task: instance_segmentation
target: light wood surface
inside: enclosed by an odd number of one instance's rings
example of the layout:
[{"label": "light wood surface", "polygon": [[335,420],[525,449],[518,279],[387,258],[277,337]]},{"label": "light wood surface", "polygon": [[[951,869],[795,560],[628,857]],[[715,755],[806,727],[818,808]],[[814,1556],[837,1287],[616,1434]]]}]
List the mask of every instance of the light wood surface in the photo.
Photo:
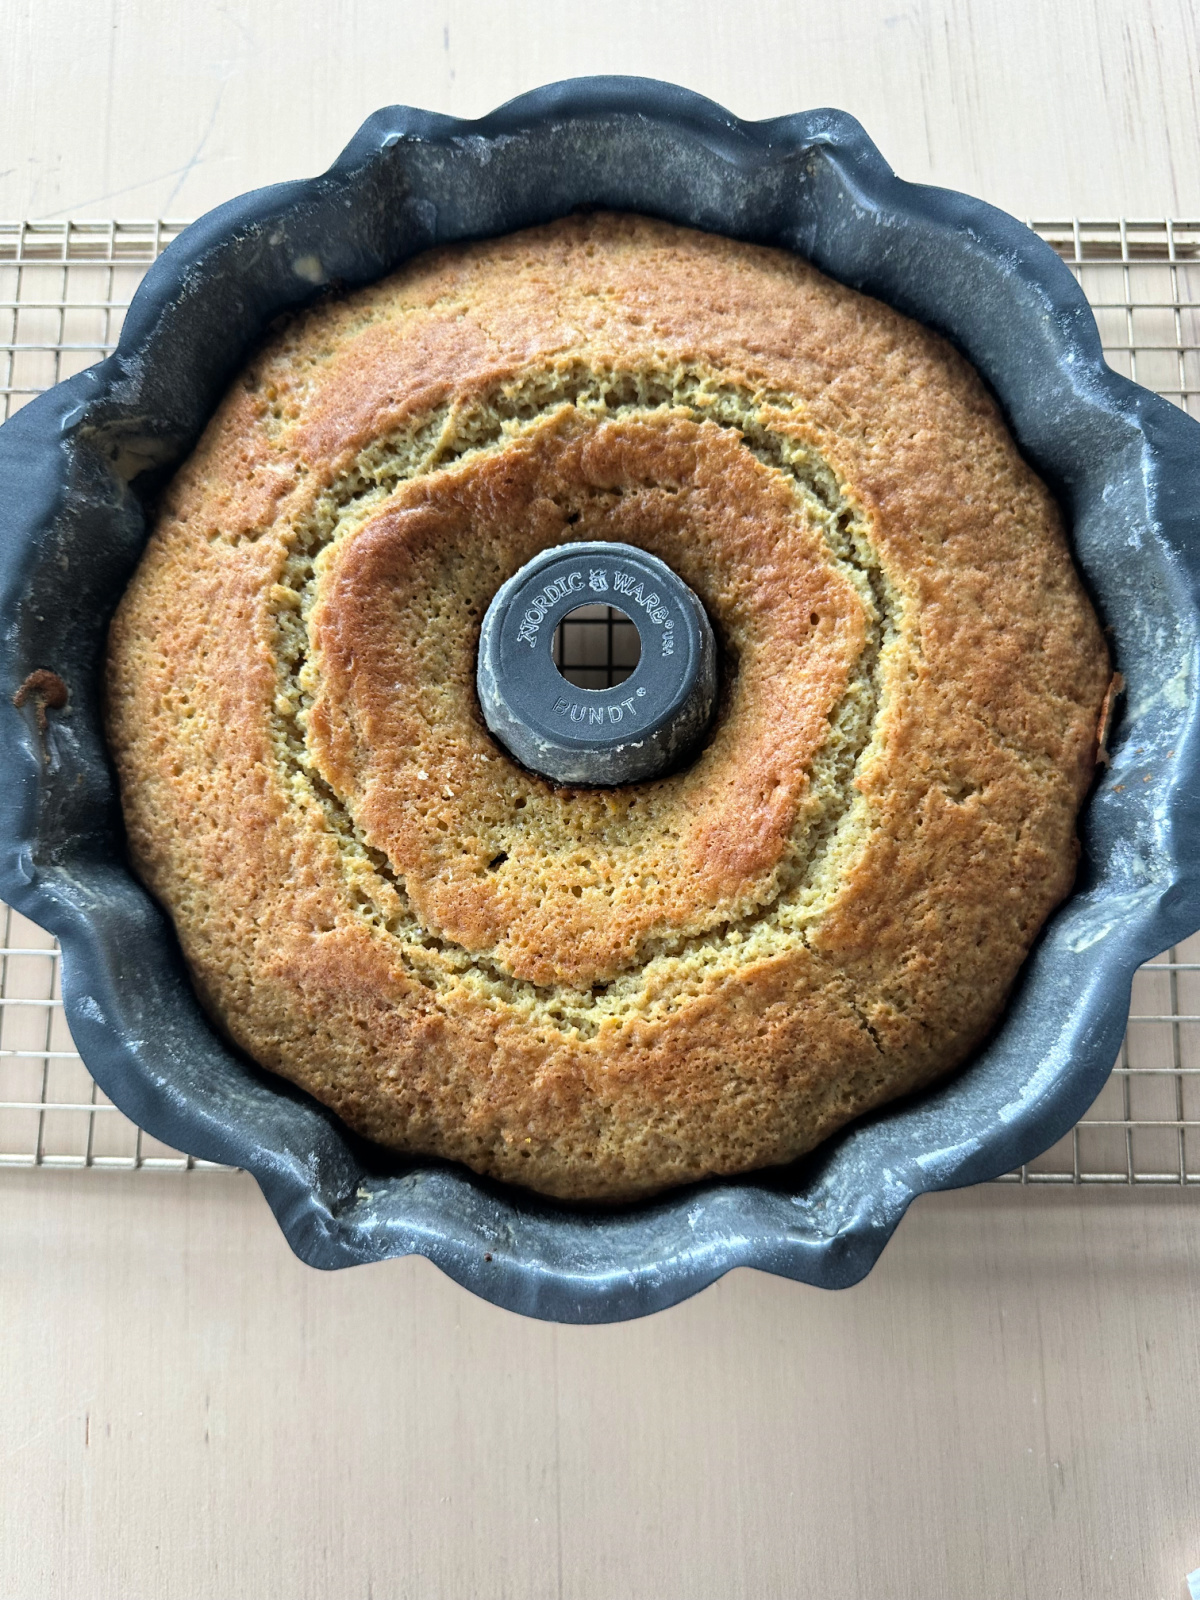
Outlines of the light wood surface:
[{"label": "light wood surface", "polygon": [[327,167],[361,121],[379,106],[399,102],[472,117],[537,84],[589,72],[662,76],[710,96],[745,118],[762,118],[824,104],[856,114],[902,177],[966,189],[1020,215],[1186,215],[1200,207],[1200,37],[1192,0],[777,0],[605,0],[434,0],[231,0],[175,6],[144,0],[3,0],[5,93],[0,95],[0,216],[191,216],[244,189]]},{"label": "light wood surface", "polygon": [[[0,1173],[0,1600],[288,1600],[452,1596],[611,1600],[789,1597],[1179,1599],[1200,1556],[1200,1205],[1195,1194],[982,1191],[921,1201],[866,1284],[833,1296],[743,1271],[677,1310],[623,1328],[558,1330],[477,1303],[419,1260],[321,1276],[292,1259],[251,1182],[243,1177]],[[682,81],[751,118],[827,103],[857,114],[902,176],[965,188],[1022,215],[1200,215],[1200,46],[1188,0],[921,4],[901,0],[549,3],[503,0],[418,5],[387,0],[232,0],[171,8],[141,0],[4,0],[0,71],[0,216],[192,215],[244,188],[323,168],[371,109],[396,100],[472,116],[539,82],[590,71],[638,72]]]},{"label": "light wood surface", "polygon": [[1065,1192],[1044,1197],[997,1188],[922,1200],[865,1283],[835,1295],[740,1271],[689,1303],[641,1322],[600,1329],[558,1328],[519,1319],[473,1300],[421,1260],[319,1275],[292,1258],[248,1178],[0,1173],[0,1594],[127,1600],[326,1600],[330,1597],[455,1596],[525,1600],[758,1600],[859,1596],[866,1600],[1179,1597],[1186,1570],[1199,1564],[1200,1209],[1194,1196]]}]

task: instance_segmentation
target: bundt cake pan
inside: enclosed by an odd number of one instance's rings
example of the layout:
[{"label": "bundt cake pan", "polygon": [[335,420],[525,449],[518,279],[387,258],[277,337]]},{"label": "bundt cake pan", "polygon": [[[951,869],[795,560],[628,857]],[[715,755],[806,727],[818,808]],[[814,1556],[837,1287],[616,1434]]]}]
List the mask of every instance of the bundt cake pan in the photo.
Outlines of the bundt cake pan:
[{"label": "bundt cake pan", "polygon": [[[682,1300],[735,1266],[752,1266],[825,1287],[849,1286],[868,1271],[916,1194],[987,1180],[1037,1155],[1067,1131],[1099,1091],[1118,1053],[1135,967],[1200,926],[1200,749],[1196,687],[1200,613],[1200,428],[1180,411],[1108,369],[1084,294],[1054,252],[1014,219],[973,198],[899,181],[854,119],[827,109],[751,124],[688,92],[654,81],[593,78],[542,88],[473,123],[399,107],[374,114],[327,174],[237,198],[191,225],[146,275],[113,356],[30,403],[0,430],[0,750],[0,894],[62,941],[65,1013],[85,1062],[112,1100],[153,1135],[198,1156],[252,1171],[296,1253],[323,1269],[418,1252],[489,1301],[541,1318],[594,1323],[644,1314]],[[167,472],[189,452],[232,377],[272,319],[334,286],[367,284],[431,245],[504,233],[595,205],[635,211],[784,248],[948,335],[992,385],[1026,456],[1061,497],[1082,569],[1127,685],[1111,741],[1112,759],[1081,818],[1084,849],[1076,890],[1048,922],[991,1043],[947,1084],[858,1123],[794,1168],[672,1192],[657,1202],[603,1213],[557,1206],[445,1164],[396,1160],[350,1136],[329,1112],[229,1049],[198,1008],[169,922],[128,870],[115,783],[100,724],[100,677],[106,626],[147,536],[146,507]]]}]

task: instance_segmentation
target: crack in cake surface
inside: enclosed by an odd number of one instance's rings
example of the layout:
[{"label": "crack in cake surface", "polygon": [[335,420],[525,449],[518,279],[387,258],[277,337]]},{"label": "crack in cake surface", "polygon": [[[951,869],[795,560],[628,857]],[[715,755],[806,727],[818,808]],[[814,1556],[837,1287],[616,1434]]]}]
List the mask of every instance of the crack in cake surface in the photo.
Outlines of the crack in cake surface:
[{"label": "crack in cake surface", "polygon": [[[273,725],[276,749],[292,792],[309,798],[336,839],[349,891],[359,913],[390,945],[400,964],[429,989],[467,985],[485,1002],[516,1008],[525,1018],[590,1038],[606,1019],[666,1014],[736,963],[804,942],[859,836],[854,812],[863,808],[852,782],[877,732],[885,652],[898,633],[900,599],[887,581],[869,539],[867,520],[831,467],[814,448],[771,427],[772,419],[795,411],[790,397],[750,393],[700,372],[601,372],[575,367],[564,372],[531,374],[472,404],[443,405],[402,432],[371,444],[291,530],[291,548],[275,610],[281,671]],[[679,417],[731,431],[759,462],[785,479],[800,506],[820,528],[831,563],[854,587],[862,603],[867,631],[856,674],[833,712],[811,770],[812,788],[833,798],[816,819],[796,825],[763,904],[696,934],[654,934],[641,940],[636,958],[610,980],[582,990],[566,983],[542,984],[514,975],[486,951],[471,951],[420,922],[402,879],[384,852],[371,844],[346,797],[336,792],[314,759],[307,718],[319,684],[310,653],[309,622],[323,571],[337,548],[382,509],[403,483],[459,469],[515,444],[558,415],[590,422]]]}]

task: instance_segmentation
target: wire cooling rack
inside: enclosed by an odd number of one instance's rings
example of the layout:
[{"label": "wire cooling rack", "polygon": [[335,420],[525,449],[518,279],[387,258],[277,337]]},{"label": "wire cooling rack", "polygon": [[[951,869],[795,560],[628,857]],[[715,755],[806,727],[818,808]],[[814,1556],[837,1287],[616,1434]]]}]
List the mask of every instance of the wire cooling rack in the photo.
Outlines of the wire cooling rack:
[{"label": "wire cooling rack", "polygon": [[[1047,1154],[1001,1181],[1034,1184],[1190,1185],[1200,1183],[1200,939],[1198,935],[1144,966],[1135,976],[1129,1025],[1112,1076],[1083,1120]],[[157,1170],[227,1170],[182,1155],[148,1137],[117,1110],[93,1083],[73,1046],[60,1003],[58,947],[50,937],[10,908],[0,906],[0,1166]],[[149,264],[187,226],[183,221],[0,222],[0,421],[52,384],[85,368],[114,348],[130,298]],[[1070,264],[1095,310],[1107,358],[1112,366],[1200,418],[1200,221],[1162,220],[1032,221],[1031,225]],[[556,662],[582,688],[622,682],[637,662],[637,630],[614,608],[595,606],[571,614],[555,639]]]}]

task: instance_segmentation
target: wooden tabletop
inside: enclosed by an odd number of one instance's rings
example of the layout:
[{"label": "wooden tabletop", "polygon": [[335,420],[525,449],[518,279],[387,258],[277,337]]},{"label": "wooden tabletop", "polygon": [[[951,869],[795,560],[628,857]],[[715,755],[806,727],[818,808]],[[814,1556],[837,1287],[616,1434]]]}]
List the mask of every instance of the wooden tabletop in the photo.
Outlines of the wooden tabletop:
[{"label": "wooden tabletop", "polygon": [[[0,1600],[391,1600],[397,1596],[593,1600],[843,1600],[1184,1599],[1186,1573],[1200,1566],[1200,1197],[1183,1192],[984,1189],[920,1200],[866,1283],[833,1295],[743,1270],[677,1309],[623,1327],[558,1328],[523,1320],[474,1300],[418,1259],[322,1276],[293,1259],[251,1180],[239,1175],[0,1172]],[[322,169],[371,110],[393,101],[472,116],[540,82],[590,72],[636,72],[686,83],[751,118],[828,103],[857,114],[902,177],[962,187],[1023,216],[1200,216],[1200,47],[1191,0],[1066,2],[807,0],[410,3],[406,0],[237,0],[175,8],[142,0],[9,0],[0,81],[0,217],[190,216],[246,188]]]}]

